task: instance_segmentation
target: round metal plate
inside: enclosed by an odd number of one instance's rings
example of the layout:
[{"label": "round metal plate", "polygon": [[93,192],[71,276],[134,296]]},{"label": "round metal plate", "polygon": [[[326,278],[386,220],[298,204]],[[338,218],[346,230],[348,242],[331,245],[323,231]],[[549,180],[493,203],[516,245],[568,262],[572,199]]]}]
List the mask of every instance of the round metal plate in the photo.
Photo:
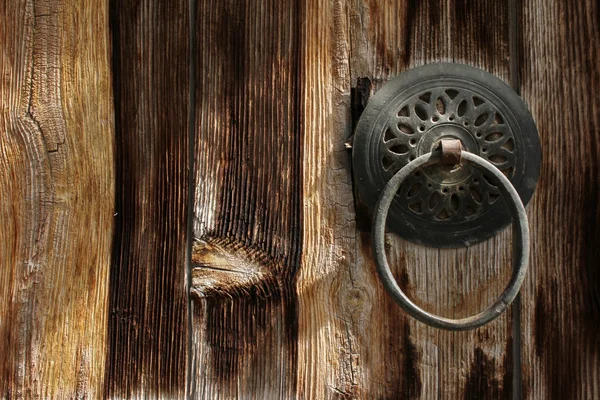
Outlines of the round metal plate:
[{"label": "round metal plate", "polygon": [[[414,69],[404,73],[386,84],[371,98],[358,123],[353,144],[353,167],[361,198],[372,210],[386,182],[401,168],[416,157],[432,151],[443,137],[460,139],[464,149],[490,161],[508,177],[525,205],[530,200],[537,184],[541,159],[540,141],[534,121],[522,99],[505,83],[485,71],[459,64],[433,64]],[[458,166],[435,165],[416,172],[402,184],[390,208],[387,226],[409,241],[436,247],[461,247],[488,239],[511,222],[511,214],[498,189],[484,173],[466,164]]]}]

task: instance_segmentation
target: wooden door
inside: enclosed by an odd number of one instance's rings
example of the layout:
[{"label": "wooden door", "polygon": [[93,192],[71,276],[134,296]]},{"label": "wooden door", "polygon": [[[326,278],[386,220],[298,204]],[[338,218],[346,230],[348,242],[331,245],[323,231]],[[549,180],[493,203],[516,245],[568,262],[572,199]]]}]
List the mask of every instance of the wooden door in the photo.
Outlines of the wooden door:
[{"label": "wooden door", "polygon": [[[600,5],[592,0],[531,1],[287,0],[99,0],[91,3],[68,0],[4,0],[0,6],[0,93],[3,109],[0,124],[0,398],[95,398],[314,399],[345,398],[378,399],[431,398],[600,399],[600,50]],[[369,211],[357,199],[352,177],[351,151],[353,128],[370,97],[387,81],[410,68],[440,61],[468,64],[489,71],[511,85],[527,102],[539,128],[544,159],[538,189],[528,208],[532,239],[530,268],[520,296],[506,314],[482,328],[457,334],[430,328],[406,316],[387,295],[377,277],[372,255]],[[500,293],[510,274],[511,233],[507,229],[488,242],[458,250],[426,249],[389,234],[389,258],[401,287],[419,304],[444,316],[461,317],[482,309]]]}]

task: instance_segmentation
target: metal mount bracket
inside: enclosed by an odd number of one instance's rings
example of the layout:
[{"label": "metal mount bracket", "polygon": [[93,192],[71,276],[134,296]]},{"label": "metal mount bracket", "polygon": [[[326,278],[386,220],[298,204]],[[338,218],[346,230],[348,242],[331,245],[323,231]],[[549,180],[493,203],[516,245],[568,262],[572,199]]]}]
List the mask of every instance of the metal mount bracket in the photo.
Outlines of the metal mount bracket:
[{"label": "metal mount bracket", "polygon": [[[361,200],[373,210],[386,183],[403,167],[417,158],[435,150],[443,139],[459,140],[463,149],[488,161],[504,174],[517,191],[523,204],[527,204],[534,192],[540,171],[541,155],[540,141],[535,123],[524,102],[508,85],[487,72],[466,65],[440,63],[409,70],[387,83],[371,98],[358,123],[353,144],[353,168]],[[422,167],[406,178],[391,203],[387,223],[388,228],[412,242],[435,247],[463,247],[488,239],[511,222],[510,209],[499,188],[488,174],[468,163],[442,163]]]}]

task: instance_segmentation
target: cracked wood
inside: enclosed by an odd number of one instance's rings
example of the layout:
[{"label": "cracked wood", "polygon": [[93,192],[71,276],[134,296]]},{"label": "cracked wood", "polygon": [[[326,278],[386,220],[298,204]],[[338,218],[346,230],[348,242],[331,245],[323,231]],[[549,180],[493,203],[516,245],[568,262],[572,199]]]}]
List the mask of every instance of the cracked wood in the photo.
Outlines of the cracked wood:
[{"label": "cracked wood", "polygon": [[0,84],[0,93],[3,109],[0,119],[0,222],[0,355],[0,398],[51,398],[102,397],[107,335],[107,299],[111,241],[113,232],[114,193],[113,146],[114,137],[107,2],[103,0],[94,3],[16,0],[0,4],[0,20],[2,25],[0,67],[3,78]]}]

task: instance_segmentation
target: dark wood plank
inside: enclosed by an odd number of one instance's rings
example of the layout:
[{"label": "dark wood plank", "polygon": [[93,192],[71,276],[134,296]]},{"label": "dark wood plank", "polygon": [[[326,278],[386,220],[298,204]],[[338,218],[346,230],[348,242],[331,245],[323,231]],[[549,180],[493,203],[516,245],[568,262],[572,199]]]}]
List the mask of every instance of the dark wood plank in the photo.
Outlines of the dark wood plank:
[{"label": "dark wood plank", "polygon": [[92,4],[75,1],[5,1],[0,4],[0,99],[3,108],[0,121],[0,398],[101,398],[103,392],[104,364],[107,334],[108,279],[114,208],[113,117],[107,1],[102,0]]},{"label": "dark wood plank", "polygon": [[[430,328],[411,319],[392,302],[376,279],[369,233],[370,217],[357,202],[357,225],[366,232],[359,233],[355,258],[362,269],[370,272],[374,283],[366,290],[372,293],[372,309],[379,312],[365,312],[366,317],[359,321],[356,336],[361,338],[361,330],[368,332],[358,343],[357,370],[362,370],[367,377],[362,388],[369,398],[495,398],[510,397],[512,393],[511,323],[510,312],[487,326],[468,332],[452,333]],[[354,114],[359,113],[370,95],[375,92],[388,80],[410,68],[434,62],[457,62],[479,67],[509,82],[509,59],[508,2],[504,1],[469,2],[458,0],[436,1],[369,1],[355,0],[350,5],[350,66],[351,84],[362,99],[353,103]],[[510,275],[510,231],[504,231],[492,240],[466,249],[444,250],[420,247],[389,234],[390,250],[388,257],[398,280],[409,296],[426,309],[438,314],[456,318],[474,314],[493,302],[502,291]]]},{"label": "dark wood plank", "polygon": [[521,17],[521,92],[531,109],[539,129],[543,152],[543,161],[540,181],[530,209],[530,222],[532,233],[531,268],[523,289],[523,398],[536,399],[600,399],[600,336],[597,331],[600,324],[600,119],[600,52],[597,45],[600,41],[600,6],[596,0],[555,2],[538,0],[523,3]]},{"label": "dark wood plank", "polygon": [[111,2],[111,28],[113,40],[113,63],[116,124],[116,228],[111,269],[109,343],[106,371],[106,389],[109,396],[116,398],[151,397],[164,398],[184,398],[187,363],[187,301],[185,264],[188,182],[188,175],[189,41],[189,20],[188,3],[184,1],[133,0]]},{"label": "dark wood plank", "polygon": [[201,0],[196,2],[197,81],[196,122],[196,165],[194,219],[194,246],[192,254],[193,346],[192,396],[198,398],[292,398],[296,392],[297,308],[294,279],[298,267],[301,248],[301,100],[299,96],[300,61],[299,32],[302,12],[298,1],[227,0],[219,2]]}]

